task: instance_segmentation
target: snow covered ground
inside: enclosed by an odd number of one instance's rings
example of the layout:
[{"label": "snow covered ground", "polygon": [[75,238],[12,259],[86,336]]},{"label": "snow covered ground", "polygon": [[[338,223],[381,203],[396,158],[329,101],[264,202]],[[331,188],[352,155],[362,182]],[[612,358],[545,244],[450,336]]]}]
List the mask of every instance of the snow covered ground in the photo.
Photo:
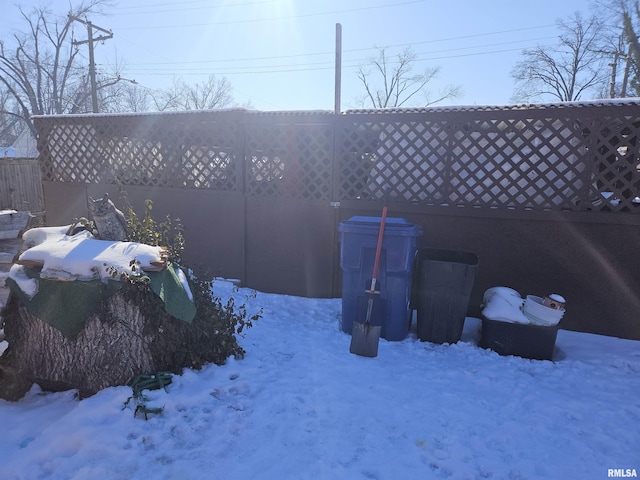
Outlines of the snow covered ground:
[{"label": "snow covered ground", "polygon": [[[34,479],[297,479],[599,479],[640,473],[640,342],[560,330],[554,362],[507,357],[476,347],[480,325],[478,319],[467,319],[462,341],[451,346],[418,342],[414,331],[402,342],[381,341],[377,358],[367,358],[349,354],[350,337],[340,331],[341,299],[310,299],[261,293],[247,301],[250,313],[264,307],[263,316],[240,342],[247,351],[247,358],[177,375],[167,390],[148,391],[149,407],[164,407],[163,414],[134,418],[133,403],[123,409],[132,389],[123,386],[107,389],[90,398],[77,402],[73,392],[42,393],[36,387],[19,403],[0,402],[0,476],[3,480]],[[245,298],[247,290],[232,293],[231,283],[220,281],[215,286],[217,294]]]}]

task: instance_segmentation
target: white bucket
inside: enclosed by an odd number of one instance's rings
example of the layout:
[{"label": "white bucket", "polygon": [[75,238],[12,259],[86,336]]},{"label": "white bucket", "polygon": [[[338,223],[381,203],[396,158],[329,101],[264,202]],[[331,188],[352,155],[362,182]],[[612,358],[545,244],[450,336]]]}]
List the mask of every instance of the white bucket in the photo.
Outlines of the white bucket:
[{"label": "white bucket", "polygon": [[533,324],[545,326],[553,326],[558,324],[564,315],[564,310],[553,309],[542,304],[544,298],[537,296],[527,295],[523,307],[523,312],[525,315],[531,322]]}]

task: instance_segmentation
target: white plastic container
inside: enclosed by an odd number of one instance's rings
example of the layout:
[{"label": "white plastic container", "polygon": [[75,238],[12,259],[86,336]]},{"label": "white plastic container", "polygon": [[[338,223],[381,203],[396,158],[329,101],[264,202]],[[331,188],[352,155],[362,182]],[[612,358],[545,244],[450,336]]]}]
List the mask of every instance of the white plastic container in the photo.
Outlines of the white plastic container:
[{"label": "white plastic container", "polygon": [[543,298],[538,296],[531,295],[527,295],[523,307],[523,314],[529,319],[532,324],[546,326],[554,326],[558,324],[564,315],[565,309],[554,309],[543,305]]}]

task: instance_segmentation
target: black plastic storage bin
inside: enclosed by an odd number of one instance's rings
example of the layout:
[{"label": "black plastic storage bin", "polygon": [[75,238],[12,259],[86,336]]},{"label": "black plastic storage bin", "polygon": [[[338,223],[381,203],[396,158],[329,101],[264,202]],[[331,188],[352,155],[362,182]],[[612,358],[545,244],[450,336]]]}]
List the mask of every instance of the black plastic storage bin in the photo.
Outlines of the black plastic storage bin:
[{"label": "black plastic storage bin", "polygon": [[460,340],[475,278],[478,264],[478,256],[472,253],[437,249],[420,249],[416,257],[416,279],[413,304],[417,312],[417,335],[420,340],[435,343],[455,343]]},{"label": "black plastic storage bin", "polygon": [[512,355],[535,360],[552,360],[558,331],[558,325],[548,326],[512,323],[488,319],[483,316],[480,347],[490,349],[504,356]]}]

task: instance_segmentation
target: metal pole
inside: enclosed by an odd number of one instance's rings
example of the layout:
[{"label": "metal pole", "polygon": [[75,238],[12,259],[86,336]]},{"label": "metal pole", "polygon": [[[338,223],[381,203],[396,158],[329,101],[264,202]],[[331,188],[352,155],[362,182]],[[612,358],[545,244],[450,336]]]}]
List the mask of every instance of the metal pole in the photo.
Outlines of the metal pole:
[{"label": "metal pole", "polygon": [[629,74],[631,63],[632,55],[633,51],[631,42],[629,42],[627,55],[626,56],[626,61],[623,79],[620,97],[623,98],[627,96],[627,86],[629,78]]},{"label": "metal pole", "polygon": [[[93,25],[90,21],[81,19],[70,14],[69,15],[70,20],[77,21],[86,25],[88,33],[88,39],[81,41],[72,41],[72,45],[76,46],[87,43],[89,46],[89,69],[90,83],[92,102],[92,109],[93,113],[98,113],[97,85],[96,78],[94,55],[94,41],[102,41],[113,38],[113,33],[103,28]],[[107,34],[94,38],[93,33],[94,28]]]},{"label": "metal pole", "polygon": [[334,110],[335,114],[340,114],[341,108],[341,76],[342,40],[342,31],[341,24],[337,23],[336,26],[336,42],[335,65],[335,99]]},{"label": "metal pole", "polygon": [[[89,51],[89,71],[91,86],[92,108],[92,113],[98,113],[99,109],[98,109],[97,86],[96,80],[95,67],[93,41],[88,41]],[[87,24],[88,38],[92,40],[93,38],[93,33],[92,24],[89,20],[85,23]]]}]

